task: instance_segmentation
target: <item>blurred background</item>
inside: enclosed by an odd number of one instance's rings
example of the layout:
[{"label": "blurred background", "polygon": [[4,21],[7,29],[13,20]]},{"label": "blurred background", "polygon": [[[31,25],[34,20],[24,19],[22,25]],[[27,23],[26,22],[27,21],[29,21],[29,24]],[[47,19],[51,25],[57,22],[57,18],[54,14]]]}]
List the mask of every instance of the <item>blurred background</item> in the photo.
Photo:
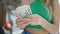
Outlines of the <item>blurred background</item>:
[{"label": "blurred background", "polygon": [[[3,30],[3,29],[5,34],[22,34],[20,33],[21,32],[21,29],[19,28],[18,27],[14,21],[12,22],[11,20],[12,20],[14,17],[12,16],[12,17],[10,17],[11,16],[11,10],[15,10],[17,7],[21,5],[21,0],[0,0],[0,27],[2,27]],[[59,0],[59,3],[60,3],[60,0]],[[12,19],[11,18],[12,18]],[[6,20],[7,20],[7,21]],[[13,23],[14,22],[14,23]],[[18,31],[17,31],[18,30]]]},{"label": "blurred background", "polygon": [[[16,10],[14,9],[18,6],[20,6],[21,0],[0,0],[0,29],[2,26],[2,30],[3,29],[5,34],[12,34],[13,30],[12,32],[12,23],[10,18],[11,10]],[[15,34],[17,33],[18,34],[17,31]],[[7,21],[6,22],[6,20],[7,20]],[[13,27],[13,29],[14,29],[14,28]],[[16,30],[17,30],[17,29],[16,28]],[[1,32],[0,31],[0,33],[1,33]]]}]

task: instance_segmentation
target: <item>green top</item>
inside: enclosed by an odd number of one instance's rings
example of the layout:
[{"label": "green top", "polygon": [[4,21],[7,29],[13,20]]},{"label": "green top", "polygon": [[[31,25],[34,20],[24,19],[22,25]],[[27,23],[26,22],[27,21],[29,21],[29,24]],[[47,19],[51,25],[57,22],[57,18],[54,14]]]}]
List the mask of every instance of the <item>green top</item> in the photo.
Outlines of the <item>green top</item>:
[{"label": "green top", "polygon": [[[38,14],[48,21],[50,23],[51,23],[52,17],[51,12],[47,10],[47,9],[44,4],[41,0],[35,0],[34,2],[30,4],[30,7],[32,11],[32,14]],[[39,29],[43,29],[42,26],[38,25],[35,25],[33,26],[29,24],[27,27],[28,28],[34,28]]]}]

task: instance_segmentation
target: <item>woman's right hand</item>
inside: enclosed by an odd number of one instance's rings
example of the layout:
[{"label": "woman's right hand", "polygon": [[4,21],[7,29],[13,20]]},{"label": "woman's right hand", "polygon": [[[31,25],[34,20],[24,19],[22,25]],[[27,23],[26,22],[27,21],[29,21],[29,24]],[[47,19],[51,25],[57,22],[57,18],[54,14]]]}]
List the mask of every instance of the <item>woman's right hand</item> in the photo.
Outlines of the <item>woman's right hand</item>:
[{"label": "woman's right hand", "polygon": [[17,18],[16,21],[17,25],[22,29],[24,29],[29,23],[25,20],[21,18]]},{"label": "woman's right hand", "polygon": [[25,29],[25,28],[29,23],[24,19],[20,17],[16,14],[17,20],[16,18],[16,23],[21,29]]}]

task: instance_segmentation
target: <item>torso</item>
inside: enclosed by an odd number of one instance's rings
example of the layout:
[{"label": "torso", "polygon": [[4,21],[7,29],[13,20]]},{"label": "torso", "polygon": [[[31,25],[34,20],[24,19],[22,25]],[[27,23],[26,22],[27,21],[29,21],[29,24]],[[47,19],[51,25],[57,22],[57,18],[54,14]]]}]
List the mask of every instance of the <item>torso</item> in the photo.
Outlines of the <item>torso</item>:
[{"label": "torso", "polygon": [[[26,30],[33,34],[47,34],[50,33],[45,30],[42,30],[36,29],[26,28]],[[59,12],[58,13],[56,12],[54,13],[58,14]],[[57,22],[57,20],[54,21]]]},{"label": "torso", "polygon": [[[31,7],[32,14],[37,14],[41,16],[45,19],[46,19],[50,24],[52,20],[52,16],[51,11],[48,10],[42,1],[43,0],[35,0],[34,2],[30,4],[30,9]],[[29,25],[25,28],[33,28],[41,30],[43,30],[42,26],[38,25],[32,26],[33,25]]]},{"label": "torso", "polygon": [[[37,26],[31,26],[31,25],[29,25],[27,26],[26,30],[29,31],[31,34],[48,34],[49,32],[46,31],[46,30],[45,30],[41,26],[38,26],[38,25]],[[41,10],[39,15],[41,15],[42,17],[49,21],[49,22],[51,22],[51,19],[49,17],[46,18],[47,15],[47,12],[44,12],[43,10]],[[31,4],[31,6],[30,7],[33,6],[31,9],[34,10],[33,12],[33,14],[38,14],[39,12],[35,12],[36,10],[33,9],[34,8],[36,9],[37,8],[41,9],[41,7],[42,7],[42,9],[44,8],[41,5],[40,8],[39,8],[39,6],[37,6],[38,4],[37,5],[33,3],[34,5]],[[52,17],[52,15],[50,17]],[[44,10],[46,11],[45,9]],[[34,6],[35,5],[35,7]],[[39,3],[39,2],[38,2]],[[38,11],[38,10],[37,10]],[[43,14],[44,13],[44,14]],[[45,15],[45,16],[44,15]],[[47,19],[48,18],[48,19]],[[48,19],[49,19],[49,20]]]}]

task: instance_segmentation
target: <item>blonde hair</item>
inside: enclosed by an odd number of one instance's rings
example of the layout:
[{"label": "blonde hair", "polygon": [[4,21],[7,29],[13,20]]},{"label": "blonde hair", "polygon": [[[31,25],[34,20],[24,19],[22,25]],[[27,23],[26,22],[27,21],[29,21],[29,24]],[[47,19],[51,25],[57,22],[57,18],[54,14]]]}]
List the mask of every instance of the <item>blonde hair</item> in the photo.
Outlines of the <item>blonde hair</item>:
[{"label": "blonde hair", "polygon": [[[54,0],[43,0],[44,4],[45,4],[47,9],[48,9],[48,15],[45,17],[50,16],[49,18],[51,18],[52,20],[54,19],[52,19],[53,18],[54,7],[53,6],[55,5],[53,4]],[[51,16],[50,15],[51,14]],[[52,18],[51,17],[52,16]]]}]

